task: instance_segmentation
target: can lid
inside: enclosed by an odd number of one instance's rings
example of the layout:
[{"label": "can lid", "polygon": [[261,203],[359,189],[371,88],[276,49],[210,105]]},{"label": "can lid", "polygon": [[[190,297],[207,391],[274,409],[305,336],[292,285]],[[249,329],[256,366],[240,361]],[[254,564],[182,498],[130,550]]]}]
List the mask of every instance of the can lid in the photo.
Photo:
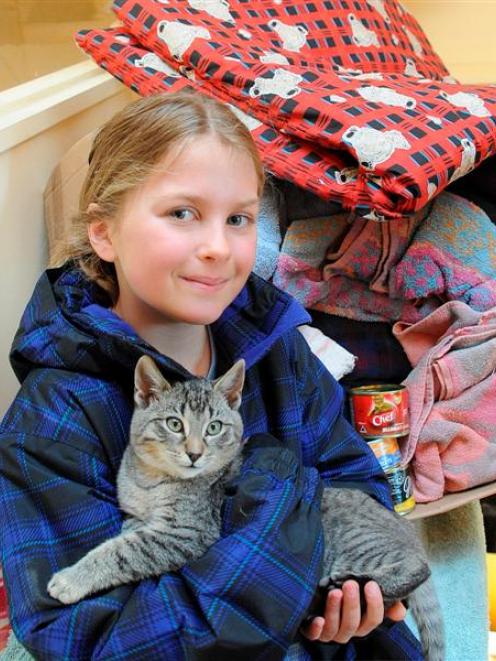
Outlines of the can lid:
[{"label": "can lid", "polygon": [[377,393],[382,393],[399,391],[406,390],[406,386],[399,384],[371,384],[369,385],[357,386],[350,389],[350,394],[361,394],[365,395]]}]

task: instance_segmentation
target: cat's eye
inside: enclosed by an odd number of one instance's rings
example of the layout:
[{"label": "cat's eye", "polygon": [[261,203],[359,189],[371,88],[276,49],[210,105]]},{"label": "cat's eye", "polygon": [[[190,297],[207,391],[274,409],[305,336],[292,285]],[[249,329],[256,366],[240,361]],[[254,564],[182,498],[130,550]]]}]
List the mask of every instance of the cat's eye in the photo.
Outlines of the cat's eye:
[{"label": "cat's eye", "polygon": [[183,424],[180,419],[176,417],[171,416],[167,418],[166,419],[166,424],[169,430],[175,433],[179,433],[179,432],[183,431]]},{"label": "cat's eye", "polygon": [[209,423],[207,427],[206,432],[208,435],[213,436],[218,435],[222,429],[223,425],[221,424],[223,423],[218,420],[214,420]]}]

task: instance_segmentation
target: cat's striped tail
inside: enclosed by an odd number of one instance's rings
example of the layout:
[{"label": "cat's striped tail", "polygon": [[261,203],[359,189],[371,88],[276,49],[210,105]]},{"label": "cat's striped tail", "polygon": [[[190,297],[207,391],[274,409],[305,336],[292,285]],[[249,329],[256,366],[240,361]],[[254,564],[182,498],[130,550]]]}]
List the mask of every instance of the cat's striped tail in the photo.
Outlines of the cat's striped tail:
[{"label": "cat's striped tail", "polygon": [[432,579],[430,578],[424,582],[409,596],[408,601],[418,628],[421,643],[426,661],[445,661],[445,650],[444,627],[441,608]]}]

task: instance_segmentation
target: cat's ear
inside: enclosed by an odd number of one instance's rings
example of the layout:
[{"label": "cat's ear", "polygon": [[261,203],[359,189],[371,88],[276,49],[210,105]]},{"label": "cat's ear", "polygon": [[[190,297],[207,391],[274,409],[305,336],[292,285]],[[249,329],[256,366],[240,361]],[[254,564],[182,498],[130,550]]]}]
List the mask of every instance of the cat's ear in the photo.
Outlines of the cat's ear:
[{"label": "cat's ear", "polygon": [[152,358],[145,355],[138,360],[135,370],[135,385],[134,400],[136,405],[141,408],[146,408],[152,400],[156,400],[160,394],[171,389],[171,386],[161,373]]},{"label": "cat's ear", "polygon": [[244,382],[245,372],[245,361],[240,359],[222,376],[215,380],[213,383],[214,390],[221,392],[227,400],[229,405],[232,409],[237,410],[241,403],[241,394]]}]

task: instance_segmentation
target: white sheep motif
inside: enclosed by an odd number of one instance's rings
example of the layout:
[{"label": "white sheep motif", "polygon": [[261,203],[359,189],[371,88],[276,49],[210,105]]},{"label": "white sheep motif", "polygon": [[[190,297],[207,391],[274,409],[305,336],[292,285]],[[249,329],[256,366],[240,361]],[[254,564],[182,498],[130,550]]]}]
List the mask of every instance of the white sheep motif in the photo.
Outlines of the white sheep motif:
[{"label": "white sheep motif", "polygon": [[163,20],[158,23],[157,28],[157,35],[167,46],[172,56],[177,60],[181,60],[185,52],[191,45],[196,38],[210,39],[210,34],[206,28],[195,26],[173,21],[169,21]]},{"label": "white sheep motif", "polygon": [[287,65],[289,62],[287,58],[283,54],[271,51],[264,51],[264,55],[260,56],[260,61],[266,64],[270,64],[270,63]]},{"label": "white sheep motif", "polygon": [[175,77],[178,78],[182,76],[176,71],[168,64],[159,58],[156,54],[152,53],[147,53],[139,59],[134,60],[133,65],[139,68],[149,68],[166,74],[171,77]]},{"label": "white sheep motif", "polygon": [[306,38],[308,31],[304,26],[298,25],[293,26],[282,22],[277,19],[273,19],[267,25],[278,34],[284,49],[292,51],[299,52],[306,42]]},{"label": "white sheep motif", "polygon": [[383,103],[390,106],[399,106],[408,109],[413,109],[416,105],[416,100],[413,98],[399,93],[387,87],[365,86],[357,89],[356,91],[367,101],[378,103]]},{"label": "white sheep motif", "polygon": [[344,103],[347,99],[345,97],[338,95],[333,94],[322,97],[323,100],[328,102],[332,104],[340,103]]},{"label": "white sheep motif", "polygon": [[194,9],[204,11],[213,17],[225,22],[235,24],[235,21],[230,12],[230,6],[228,0],[187,0],[189,5]]},{"label": "white sheep motif", "polygon": [[453,94],[449,94],[442,90],[439,94],[444,99],[453,105],[459,108],[462,108],[472,115],[478,117],[487,117],[491,115],[488,109],[485,107],[484,102],[480,97],[473,93],[459,92]]},{"label": "white sheep motif", "polygon": [[384,0],[367,0],[367,4],[373,7],[382,17],[386,23],[391,23],[388,13],[386,9]]},{"label": "white sheep motif", "polygon": [[251,131],[255,130],[257,128],[263,124],[258,119],[247,114],[240,110],[238,107],[231,104],[227,104],[231,110],[246,127]]},{"label": "white sheep motif", "polygon": [[383,80],[383,74],[379,72],[364,72],[358,69],[351,69],[340,66],[342,65],[337,65],[335,68],[340,78],[352,78],[355,80]]},{"label": "white sheep motif", "polygon": [[288,71],[281,69],[276,69],[272,78],[257,77],[254,82],[253,86],[250,88],[249,93],[252,98],[256,98],[264,95],[273,94],[286,99],[292,98],[302,91],[297,85],[304,81],[303,77],[298,74],[294,74]]},{"label": "white sheep motif", "polygon": [[360,165],[368,170],[372,170],[380,163],[387,161],[397,149],[408,149],[411,145],[401,133],[396,130],[382,131],[369,127],[365,127],[351,126],[343,135],[343,139],[344,143],[350,145],[356,153]]},{"label": "white sheep motif", "polygon": [[364,47],[368,47],[373,45],[379,47],[380,45],[377,35],[375,32],[367,28],[353,13],[349,13],[347,17],[352,31],[352,40],[357,46]]},{"label": "white sheep motif", "polygon": [[460,165],[455,170],[450,180],[452,182],[465,175],[472,170],[473,170],[477,153],[474,143],[466,138],[462,138],[461,141],[462,152]]},{"label": "white sheep motif", "polygon": [[421,56],[423,54],[423,50],[422,46],[420,42],[417,38],[407,27],[402,27],[410,43],[413,50],[417,56]]},{"label": "white sheep motif", "polygon": [[414,77],[421,78],[422,74],[418,72],[415,61],[411,58],[407,58],[406,57],[405,62],[404,75]]},{"label": "white sheep motif", "polygon": [[334,172],[334,177],[336,181],[339,185],[345,185],[356,179],[358,174],[358,168],[354,167],[347,167],[340,170],[336,169]]}]

